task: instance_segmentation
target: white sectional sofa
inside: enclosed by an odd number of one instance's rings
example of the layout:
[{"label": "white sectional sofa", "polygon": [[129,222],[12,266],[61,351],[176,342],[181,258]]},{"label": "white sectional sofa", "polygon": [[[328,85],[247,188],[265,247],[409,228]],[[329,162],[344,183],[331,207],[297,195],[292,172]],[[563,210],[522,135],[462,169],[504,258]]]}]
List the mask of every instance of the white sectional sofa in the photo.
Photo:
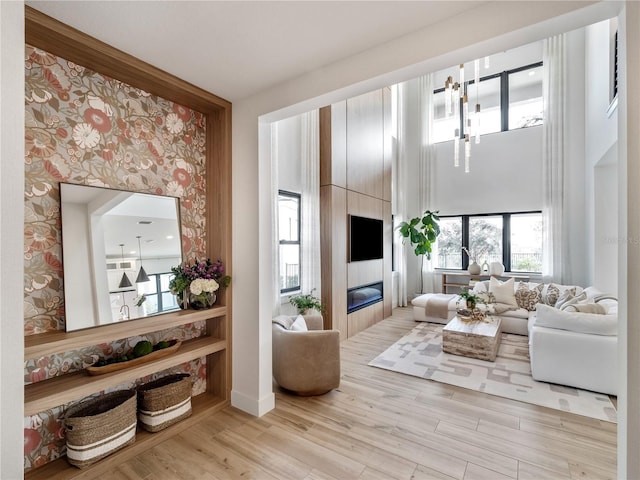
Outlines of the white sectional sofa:
[{"label": "white sectional sofa", "polygon": [[[529,346],[532,377],[536,380],[565,385],[607,394],[617,395],[618,384],[617,335],[618,330],[617,299],[592,287],[583,288],[575,285],[543,284],[528,282],[513,282],[514,296],[519,288],[523,289],[515,305],[495,304],[488,307],[491,311],[496,305],[499,313],[492,313],[502,317],[502,332],[529,336]],[[412,300],[414,320],[445,324],[456,315],[456,310],[465,304],[457,294],[423,294]],[[488,286],[488,282],[479,282],[472,291],[481,294]],[[541,292],[540,299],[533,295],[534,290]],[[599,313],[589,313],[595,309]],[[532,292],[529,298],[527,292]]]}]

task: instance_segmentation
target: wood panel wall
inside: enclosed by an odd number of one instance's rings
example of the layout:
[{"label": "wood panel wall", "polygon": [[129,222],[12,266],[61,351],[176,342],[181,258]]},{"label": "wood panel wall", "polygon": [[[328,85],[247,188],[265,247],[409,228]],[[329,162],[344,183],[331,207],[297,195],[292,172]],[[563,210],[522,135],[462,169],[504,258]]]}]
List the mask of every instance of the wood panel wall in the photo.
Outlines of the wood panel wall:
[{"label": "wood panel wall", "polygon": [[[391,231],[391,177],[392,151],[390,106],[391,102],[390,89],[384,88],[320,109],[321,219],[322,301],[327,307],[325,314],[325,328],[339,329],[343,340],[391,315],[392,290]],[[384,259],[348,263],[348,218],[350,214],[383,220],[384,243],[383,247]],[[347,289],[380,281],[384,281],[384,297],[383,301],[347,315]]]}]

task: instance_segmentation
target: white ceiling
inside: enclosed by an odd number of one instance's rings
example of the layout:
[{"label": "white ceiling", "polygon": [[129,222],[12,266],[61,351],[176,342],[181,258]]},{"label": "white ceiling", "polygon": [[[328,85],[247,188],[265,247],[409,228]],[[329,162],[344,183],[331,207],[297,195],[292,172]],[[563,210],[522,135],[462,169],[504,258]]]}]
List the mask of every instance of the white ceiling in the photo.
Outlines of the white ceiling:
[{"label": "white ceiling", "polygon": [[233,102],[243,99],[282,82],[320,68],[444,20],[487,2],[480,1],[65,1],[26,1],[30,6],[206,90]]}]

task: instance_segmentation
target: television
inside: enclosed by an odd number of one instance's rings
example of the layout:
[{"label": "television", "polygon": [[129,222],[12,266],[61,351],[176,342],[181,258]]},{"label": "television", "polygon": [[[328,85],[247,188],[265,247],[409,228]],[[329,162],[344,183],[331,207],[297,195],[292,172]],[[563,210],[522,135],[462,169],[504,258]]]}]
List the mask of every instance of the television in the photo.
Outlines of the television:
[{"label": "television", "polygon": [[383,220],[370,218],[353,215],[349,215],[349,261],[352,262],[376,259],[383,259]]}]

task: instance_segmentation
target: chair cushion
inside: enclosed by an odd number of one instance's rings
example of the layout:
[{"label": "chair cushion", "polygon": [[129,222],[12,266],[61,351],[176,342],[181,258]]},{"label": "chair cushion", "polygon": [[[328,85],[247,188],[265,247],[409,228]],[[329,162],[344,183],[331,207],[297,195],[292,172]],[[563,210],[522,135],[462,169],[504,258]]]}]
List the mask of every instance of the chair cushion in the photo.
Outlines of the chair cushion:
[{"label": "chair cushion", "polygon": [[307,325],[305,320],[302,315],[298,315],[291,325],[290,330],[293,331],[308,331]]},{"label": "chair cushion", "polygon": [[272,319],[272,323],[275,324],[279,325],[285,329],[285,330],[289,330],[295,319],[290,316],[284,315],[280,315]]},{"label": "chair cushion", "polygon": [[539,304],[536,309],[537,313],[535,319],[534,325],[543,327],[559,329],[588,334],[614,336],[618,334],[618,328],[617,315],[600,314],[564,311],[544,304]]}]

